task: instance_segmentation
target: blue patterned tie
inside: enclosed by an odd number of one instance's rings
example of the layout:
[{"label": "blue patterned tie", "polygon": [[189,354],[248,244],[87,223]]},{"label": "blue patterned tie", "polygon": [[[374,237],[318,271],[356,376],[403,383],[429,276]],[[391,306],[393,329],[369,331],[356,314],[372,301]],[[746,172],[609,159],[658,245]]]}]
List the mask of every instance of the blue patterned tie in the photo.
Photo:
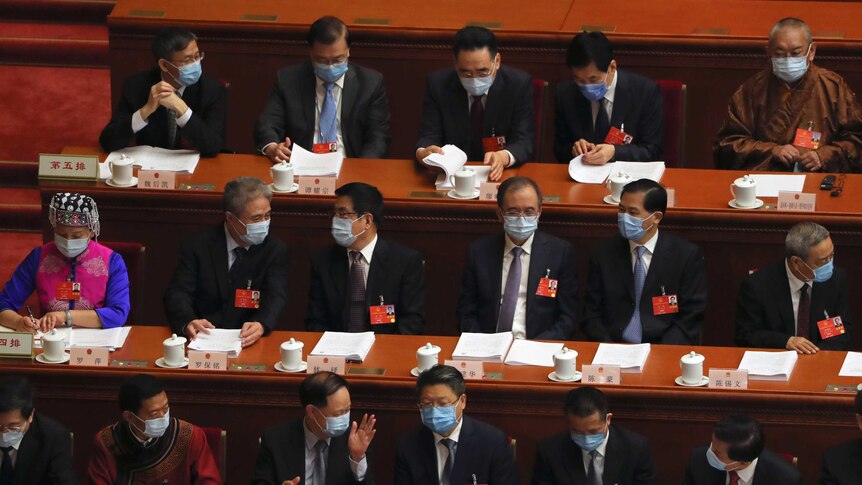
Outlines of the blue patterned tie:
[{"label": "blue patterned tie", "polygon": [[646,271],[643,259],[643,255],[646,249],[644,245],[636,247],[637,257],[634,268],[635,308],[632,316],[628,324],[622,334],[623,341],[629,343],[641,343],[643,334],[640,313],[640,304],[646,275]]},{"label": "blue patterned tie", "polygon": [[440,443],[444,445],[448,449],[448,453],[446,461],[444,465],[443,471],[440,483],[442,485],[451,485],[451,475],[454,463],[455,455],[457,447],[457,442],[448,438],[444,438]]},{"label": "blue patterned tie", "polygon": [[503,295],[503,299],[500,310],[498,321],[498,327],[497,332],[508,332],[512,331],[514,317],[518,300],[522,268],[520,257],[523,251],[522,247],[516,246],[510,251],[513,257],[509,269]]},{"label": "blue patterned tie", "polygon": [[324,83],[326,91],[321,111],[319,123],[320,143],[329,143],[337,141],[337,125],[336,120],[337,108],[333,94],[335,83],[331,82]]}]

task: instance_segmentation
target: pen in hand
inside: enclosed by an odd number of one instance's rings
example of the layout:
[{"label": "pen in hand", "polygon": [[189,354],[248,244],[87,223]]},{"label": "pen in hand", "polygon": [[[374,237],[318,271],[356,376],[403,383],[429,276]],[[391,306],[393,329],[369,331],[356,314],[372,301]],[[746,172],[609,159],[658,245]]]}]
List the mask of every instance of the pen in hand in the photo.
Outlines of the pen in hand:
[{"label": "pen in hand", "polygon": [[26,304],[26,308],[28,312],[30,320],[33,325],[34,329],[38,329],[38,326],[35,319],[31,309],[28,304],[27,306]]}]

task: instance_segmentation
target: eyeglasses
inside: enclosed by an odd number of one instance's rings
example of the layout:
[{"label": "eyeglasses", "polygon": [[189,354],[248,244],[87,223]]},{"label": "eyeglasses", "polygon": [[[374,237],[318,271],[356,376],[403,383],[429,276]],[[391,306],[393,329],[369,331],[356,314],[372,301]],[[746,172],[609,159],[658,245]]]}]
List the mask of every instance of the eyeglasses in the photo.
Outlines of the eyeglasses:
[{"label": "eyeglasses", "polygon": [[360,213],[343,210],[330,210],[328,213],[328,217],[330,218],[334,217],[342,219],[354,219]]},{"label": "eyeglasses", "polygon": [[25,429],[23,425],[21,426],[10,426],[8,427],[4,426],[0,426],[0,432],[21,432]]},{"label": "eyeglasses", "polygon": [[199,52],[194,55],[186,57],[178,61],[171,61],[176,67],[180,67],[197,62],[203,60],[205,53],[203,52]]},{"label": "eyeglasses", "polygon": [[534,217],[539,215],[539,211],[534,209],[527,209],[526,211],[522,211],[515,209],[511,209],[503,212],[504,216],[509,217]]},{"label": "eyeglasses", "polygon": [[417,407],[420,409],[424,409],[432,407],[450,407],[456,405],[460,402],[461,398],[460,397],[453,402],[444,401],[446,402],[435,402],[425,401],[417,403]]},{"label": "eyeglasses", "polygon": [[350,54],[343,54],[333,58],[328,58],[316,57],[312,59],[314,63],[326,65],[330,66],[335,64],[339,64],[348,60]]}]

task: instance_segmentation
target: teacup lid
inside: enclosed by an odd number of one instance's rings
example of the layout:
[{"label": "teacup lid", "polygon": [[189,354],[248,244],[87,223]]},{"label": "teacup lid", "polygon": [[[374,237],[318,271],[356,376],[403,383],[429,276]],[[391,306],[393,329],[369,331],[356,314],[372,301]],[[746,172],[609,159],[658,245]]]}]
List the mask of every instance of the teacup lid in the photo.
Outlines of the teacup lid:
[{"label": "teacup lid", "polygon": [[432,344],[429,342],[424,346],[417,349],[417,353],[424,355],[432,355],[436,354],[440,352],[440,347]]},{"label": "teacup lid", "polygon": [[299,349],[303,348],[304,344],[303,342],[295,340],[295,338],[290,338],[289,341],[286,341],[281,344],[281,348],[285,350],[292,350]]},{"label": "teacup lid", "polygon": [[691,353],[681,356],[681,362],[685,364],[699,364],[704,362],[705,358],[702,354],[698,354],[694,351],[689,352]]},{"label": "teacup lid", "polygon": [[186,337],[180,337],[173,333],[170,337],[164,340],[164,345],[173,346],[180,345],[184,345],[186,341]]},{"label": "teacup lid", "polygon": [[57,332],[56,328],[54,328],[48,333],[43,334],[42,339],[45,340],[54,341],[58,341],[63,340],[63,336],[59,333]]},{"label": "teacup lid", "polygon": [[133,159],[125,154],[121,154],[121,158],[119,160],[115,160],[113,163],[120,165],[126,165],[132,163],[133,163]]},{"label": "teacup lid", "polygon": [[553,355],[558,359],[574,359],[578,355],[577,351],[564,347]]},{"label": "teacup lid", "polygon": [[620,172],[619,172],[615,175],[611,175],[611,180],[614,182],[621,182],[632,179],[631,178],[631,176],[626,173]]},{"label": "teacup lid", "polygon": [[742,177],[738,178],[734,181],[734,185],[738,187],[747,187],[756,186],[756,181],[749,175],[747,174]]},{"label": "teacup lid", "polygon": [[281,161],[281,162],[274,164],[272,167],[273,170],[280,171],[289,169],[293,169],[293,165],[285,161]]}]

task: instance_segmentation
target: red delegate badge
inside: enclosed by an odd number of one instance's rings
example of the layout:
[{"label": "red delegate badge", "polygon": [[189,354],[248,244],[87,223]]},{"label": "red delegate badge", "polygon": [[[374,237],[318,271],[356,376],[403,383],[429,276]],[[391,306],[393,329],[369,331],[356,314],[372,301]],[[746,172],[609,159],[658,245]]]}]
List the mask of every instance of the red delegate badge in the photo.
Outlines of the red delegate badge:
[{"label": "red delegate badge", "polygon": [[678,296],[674,294],[668,295],[657,296],[652,298],[653,308],[654,315],[661,315],[674,313],[678,313]]},{"label": "red delegate badge", "polygon": [[370,321],[371,325],[392,324],[396,323],[395,305],[379,305],[369,307],[370,315]]},{"label": "red delegate badge", "polygon": [[328,142],[326,143],[317,143],[313,144],[313,150],[312,148],[313,153],[318,154],[322,154],[336,152],[338,148],[337,142]]},{"label": "red delegate badge", "polygon": [[629,144],[633,141],[633,137],[621,130],[614,126],[612,126],[609,131],[605,139],[606,144],[616,145],[620,145]]},{"label": "red delegate badge", "polygon": [[66,281],[62,282],[58,282],[56,288],[55,299],[61,301],[78,301],[80,298],[81,284],[78,282],[73,282]]},{"label": "red delegate badge", "polygon": [[829,318],[822,320],[817,323],[821,338],[825,340],[845,333],[846,331],[840,316]]},{"label": "red delegate badge", "polygon": [[796,131],[796,135],[793,144],[795,146],[811,149],[815,149],[819,148],[821,138],[821,134],[822,133],[810,130],[798,128]]},{"label": "red delegate badge", "polygon": [[492,136],[490,137],[484,137],[482,140],[484,152],[494,152],[502,150],[506,148],[506,136]]},{"label": "red delegate badge", "polygon": [[256,309],[260,307],[260,290],[237,289],[235,299],[235,308]]},{"label": "red delegate badge", "polygon": [[545,277],[541,278],[537,288],[536,295],[545,297],[556,298],[557,293],[558,289],[558,280]]}]

